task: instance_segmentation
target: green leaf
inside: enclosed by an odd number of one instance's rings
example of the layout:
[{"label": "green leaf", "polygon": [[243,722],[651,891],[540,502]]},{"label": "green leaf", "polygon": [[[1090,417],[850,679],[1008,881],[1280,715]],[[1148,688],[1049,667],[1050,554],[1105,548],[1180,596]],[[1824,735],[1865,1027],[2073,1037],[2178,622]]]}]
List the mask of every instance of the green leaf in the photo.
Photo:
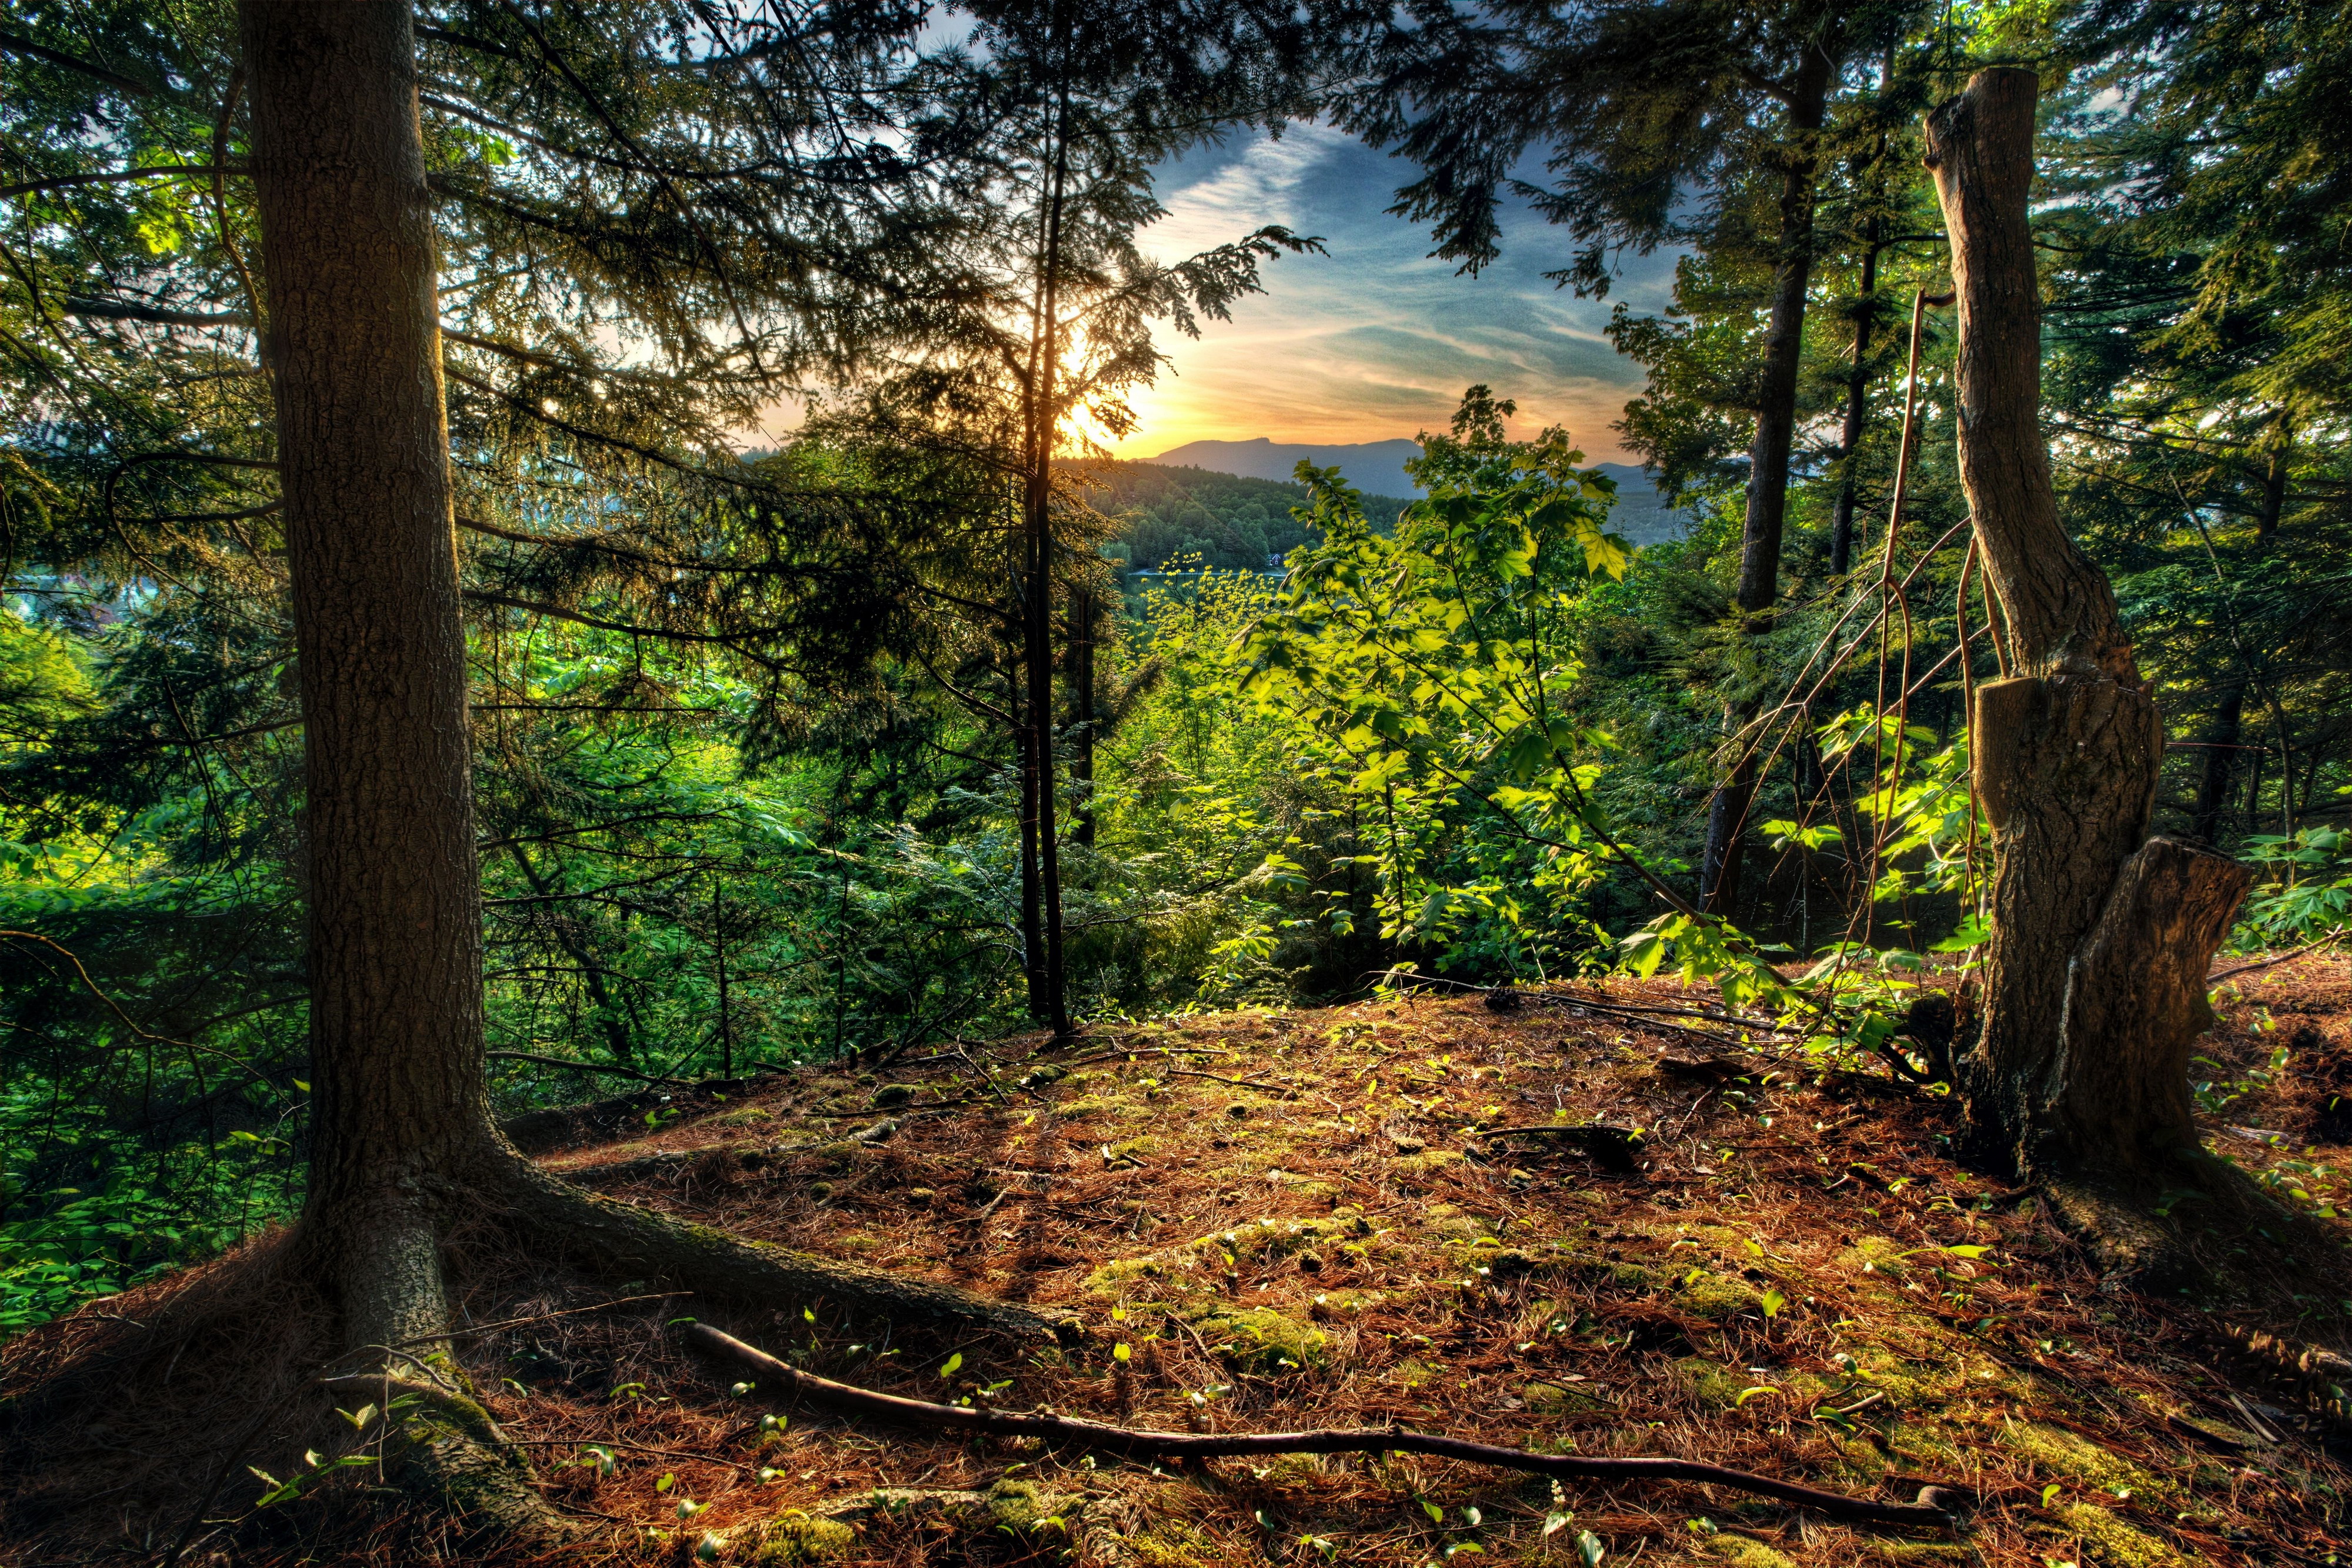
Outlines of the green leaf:
[{"label": "green leaf", "polygon": [[959,1352],[952,1354],[940,1368],[939,1375],[942,1380],[950,1377],[963,1365],[963,1357]]},{"label": "green leaf", "polygon": [[1589,1531],[1580,1532],[1577,1544],[1580,1556],[1586,1568],[1598,1568],[1607,1553],[1600,1539]]}]

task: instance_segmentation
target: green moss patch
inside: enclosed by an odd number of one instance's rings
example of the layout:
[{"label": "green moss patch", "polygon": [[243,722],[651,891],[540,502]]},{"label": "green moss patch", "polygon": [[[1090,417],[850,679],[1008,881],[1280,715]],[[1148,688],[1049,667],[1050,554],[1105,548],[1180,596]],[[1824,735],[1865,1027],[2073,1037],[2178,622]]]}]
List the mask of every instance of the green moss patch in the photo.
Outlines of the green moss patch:
[{"label": "green moss patch", "polygon": [[850,1526],[835,1520],[815,1518],[794,1509],[764,1525],[750,1560],[762,1568],[788,1568],[835,1559],[847,1553],[856,1543],[856,1532]]},{"label": "green moss patch", "polygon": [[2187,1561],[2163,1541],[2121,1521],[2105,1510],[2087,1503],[2061,1503],[2052,1511],[2081,1541],[2086,1556],[2105,1568],[2186,1568]]},{"label": "green moss patch", "polygon": [[1218,1307],[1189,1319],[1209,1345],[1239,1369],[1275,1374],[1320,1369],[1328,1364],[1328,1337],[1319,1329],[1271,1310]]}]

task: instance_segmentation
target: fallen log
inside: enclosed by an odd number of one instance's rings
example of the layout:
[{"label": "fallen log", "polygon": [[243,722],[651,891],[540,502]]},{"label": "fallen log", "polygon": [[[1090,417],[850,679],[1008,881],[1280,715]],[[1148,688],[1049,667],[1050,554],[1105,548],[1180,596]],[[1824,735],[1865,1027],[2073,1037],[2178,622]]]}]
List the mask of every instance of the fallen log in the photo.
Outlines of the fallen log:
[{"label": "fallen log", "polygon": [[1570,1479],[1605,1481],[1678,1481],[1717,1486],[1819,1511],[1835,1519],[1884,1525],[1948,1528],[1969,1496],[1964,1489],[1927,1486],[1909,1505],[1857,1498],[1699,1461],[1657,1457],[1614,1458],[1539,1454],[1436,1435],[1389,1428],[1262,1433],[1173,1433],[1117,1427],[1070,1416],[1021,1414],[944,1405],[871,1391],[806,1373],[708,1324],[691,1323],[683,1330],[692,1347],[750,1371],[771,1396],[803,1398],[843,1412],[919,1427],[1038,1440],[1129,1458],[1155,1460],[1300,1453],[1416,1453]]}]

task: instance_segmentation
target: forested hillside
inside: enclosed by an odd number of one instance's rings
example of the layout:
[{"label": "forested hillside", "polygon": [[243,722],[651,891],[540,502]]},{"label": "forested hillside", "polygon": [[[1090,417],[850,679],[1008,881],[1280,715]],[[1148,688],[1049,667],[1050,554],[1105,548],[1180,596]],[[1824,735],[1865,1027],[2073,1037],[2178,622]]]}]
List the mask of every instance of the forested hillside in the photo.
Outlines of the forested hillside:
[{"label": "forested hillside", "polygon": [[[2351,21],[2333,8],[2238,0],[1952,7],[1651,0],[1412,4],[578,5],[567,0],[21,0],[0,33],[0,1557],[35,1562],[555,1561],[1228,1562],[1871,1562],[1921,1552],[2135,1567],[2343,1554],[2352,1069],[2340,944],[2352,924]],[[1605,465],[1465,369],[1404,459],[1410,496],[1115,460],[1172,344],[1349,257],[1268,206],[1179,255],[1162,198],[1189,157],[1308,128],[1395,154],[1391,216],[1450,270],[1532,247],[1643,375]],[[1673,258],[1672,283],[1624,298],[1641,256]],[[1389,406],[1336,411],[1394,438]]]},{"label": "forested hillside", "polygon": [[[1072,469],[1072,478],[1087,503],[1117,524],[1104,553],[1138,570],[1159,570],[1180,556],[1198,565],[1230,570],[1258,571],[1275,569],[1279,559],[1311,538],[1311,528],[1297,516],[1309,499],[1303,485],[1139,462],[1104,461]],[[1405,502],[1393,497],[1368,496],[1362,505],[1377,528],[1391,530]]]}]

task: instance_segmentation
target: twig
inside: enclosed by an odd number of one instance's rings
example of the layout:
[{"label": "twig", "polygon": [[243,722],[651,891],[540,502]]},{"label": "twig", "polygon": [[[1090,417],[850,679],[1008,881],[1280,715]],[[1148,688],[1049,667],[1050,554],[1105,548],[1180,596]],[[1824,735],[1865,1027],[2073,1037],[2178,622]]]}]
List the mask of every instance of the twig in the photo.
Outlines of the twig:
[{"label": "twig", "polygon": [[1389,1428],[1264,1433],[1174,1433],[1117,1427],[1067,1416],[1020,1414],[941,1405],[867,1390],[811,1375],[706,1324],[696,1323],[684,1331],[697,1348],[754,1369],[782,1394],[794,1394],[843,1410],[921,1426],[1059,1443],[1133,1458],[1211,1458],[1286,1453],[1419,1453],[1556,1477],[1604,1481],[1676,1480],[1719,1486],[1821,1511],[1835,1518],[1891,1525],[1948,1527],[1960,1496],[1950,1489],[1923,1487],[1917,1503],[1901,1504],[1856,1498],[1698,1461],[1659,1457],[1603,1458],[1538,1454],[1441,1436]]},{"label": "twig", "polygon": [[534,1053],[488,1050],[484,1054],[487,1060],[521,1061],[583,1073],[622,1077],[649,1083],[691,1085],[695,1081],[647,1073],[635,1069],[611,1064],[587,1062]]},{"label": "twig", "polygon": [[2208,976],[2206,983],[2210,986],[2236,976],[2280,966],[2341,941],[2347,936],[2352,936],[2352,928],[2339,928],[2320,938],[2278,956],[2234,967]]},{"label": "twig", "polygon": [[664,1457],[727,1467],[744,1473],[756,1473],[757,1467],[706,1454],[649,1447],[614,1439],[581,1437],[576,1438],[505,1439],[497,1446],[511,1448],[541,1447],[561,1447],[616,1448]]},{"label": "twig", "polygon": [[1264,1090],[1279,1090],[1292,1092],[1294,1086],[1270,1081],[1244,1081],[1202,1071],[1171,1068],[1165,1070],[1169,1075],[1206,1079],[1234,1086]]}]

